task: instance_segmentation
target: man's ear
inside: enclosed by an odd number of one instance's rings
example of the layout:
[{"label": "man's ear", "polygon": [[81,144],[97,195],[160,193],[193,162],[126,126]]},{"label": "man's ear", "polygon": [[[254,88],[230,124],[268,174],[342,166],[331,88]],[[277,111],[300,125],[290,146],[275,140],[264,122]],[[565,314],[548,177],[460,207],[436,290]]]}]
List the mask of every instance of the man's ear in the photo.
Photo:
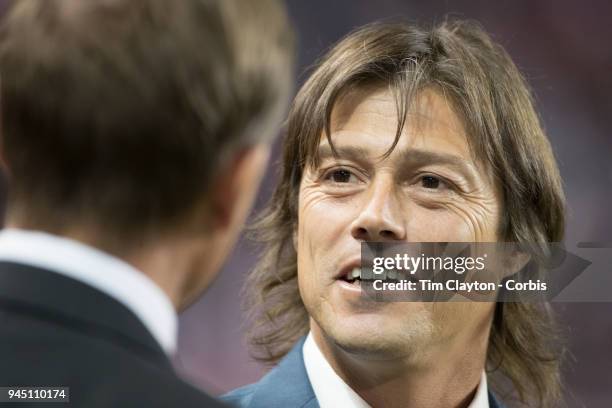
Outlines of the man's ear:
[{"label": "man's ear", "polygon": [[262,178],[270,155],[270,146],[263,144],[258,144],[238,151],[226,165],[221,167],[210,189],[209,202],[211,206],[211,225],[217,228],[227,228],[238,221],[241,223],[248,214]]}]

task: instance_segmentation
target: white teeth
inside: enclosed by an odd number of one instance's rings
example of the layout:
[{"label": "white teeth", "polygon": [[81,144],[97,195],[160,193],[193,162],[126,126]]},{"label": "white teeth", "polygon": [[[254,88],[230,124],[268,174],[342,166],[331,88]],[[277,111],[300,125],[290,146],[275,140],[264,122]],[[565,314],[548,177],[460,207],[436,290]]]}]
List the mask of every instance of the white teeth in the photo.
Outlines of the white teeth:
[{"label": "white teeth", "polygon": [[361,268],[357,267],[355,267],[349,274],[349,278],[352,279],[362,278],[361,277]]}]

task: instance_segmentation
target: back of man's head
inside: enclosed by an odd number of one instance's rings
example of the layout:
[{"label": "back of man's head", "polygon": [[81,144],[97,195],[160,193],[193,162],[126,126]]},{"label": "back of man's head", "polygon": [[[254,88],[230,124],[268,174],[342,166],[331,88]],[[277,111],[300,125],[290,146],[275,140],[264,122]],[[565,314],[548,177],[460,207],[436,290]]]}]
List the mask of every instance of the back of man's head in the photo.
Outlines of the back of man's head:
[{"label": "back of man's head", "polygon": [[25,227],[59,233],[76,222],[101,231],[108,241],[119,246],[135,237],[150,237],[190,226],[193,211],[202,205],[215,178],[242,148],[270,141],[290,93],[292,48],[292,37],[283,8],[277,1],[214,0],[24,0],[16,2],[6,17],[0,35],[0,59],[3,154],[9,177],[8,217]]}]

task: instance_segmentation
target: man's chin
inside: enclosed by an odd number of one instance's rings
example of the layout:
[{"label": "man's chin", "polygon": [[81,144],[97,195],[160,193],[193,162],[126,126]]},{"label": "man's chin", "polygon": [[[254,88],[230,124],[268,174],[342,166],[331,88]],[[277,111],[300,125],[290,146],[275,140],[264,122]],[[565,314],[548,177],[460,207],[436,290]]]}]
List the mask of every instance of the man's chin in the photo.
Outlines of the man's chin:
[{"label": "man's chin", "polygon": [[433,333],[432,323],[423,315],[411,319],[404,316],[398,322],[398,317],[382,316],[376,314],[368,315],[361,314],[357,316],[350,316],[339,319],[323,328],[326,337],[342,350],[350,354],[369,355],[380,358],[395,358],[411,354],[411,350],[418,349],[419,345],[429,341]]}]

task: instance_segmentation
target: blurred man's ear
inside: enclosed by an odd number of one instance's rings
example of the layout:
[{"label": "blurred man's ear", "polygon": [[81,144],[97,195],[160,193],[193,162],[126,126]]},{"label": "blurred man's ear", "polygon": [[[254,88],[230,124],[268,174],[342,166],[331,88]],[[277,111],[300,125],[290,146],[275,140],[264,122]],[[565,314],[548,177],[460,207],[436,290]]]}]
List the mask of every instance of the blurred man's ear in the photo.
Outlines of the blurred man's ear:
[{"label": "blurred man's ear", "polygon": [[197,299],[216,277],[222,266],[237,240],[239,234],[251,209],[262,178],[265,172],[270,153],[270,146],[266,144],[258,144],[240,151],[229,163],[222,167],[222,171],[217,174],[208,194],[205,207],[200,210],[205,212],[206,224],[202,230],[205,234],[202,241],[197,242],[199,255],[193,266],[191,275],[184,289],[179,309],[184,309]]},{"label": "blurred man's ear", "polygon": [[251,208],[265,170],[270,154],[270,146],[262,143],[244,149],[238,152],[217,176],[212,186],[210,194],[211,226],[213,230],[238,228],[242,227],[243,223]]}]

